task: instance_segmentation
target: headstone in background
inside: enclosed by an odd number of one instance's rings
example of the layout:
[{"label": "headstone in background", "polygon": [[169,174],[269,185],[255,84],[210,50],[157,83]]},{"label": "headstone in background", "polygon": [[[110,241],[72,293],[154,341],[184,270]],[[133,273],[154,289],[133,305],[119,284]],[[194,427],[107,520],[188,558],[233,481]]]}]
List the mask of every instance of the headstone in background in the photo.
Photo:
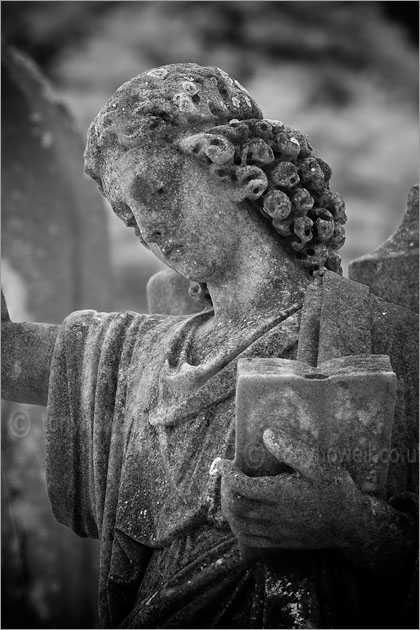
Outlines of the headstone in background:
[{"label": "headstone in background", "polygon": [[368,286],[374,294],[389,302],[396,304],[417,312],[419,304],[419,253],[418,249],[419,239],[418,233],[419,225],[419,190],[418,185],[412,187],[409,192],[406,210],[401,223],[395,233],[373,252],[360,257],[350,263],[349,270],[350,279]]},{"label": "headstone in background", "polygon": [[[30,60],[13,50],[4,48],[2,55],[2,282],[12,319],[59,323],[72,311],[84,308],[107,309],[110,278],[109,246],[104,207],[95,185],[83,175],[83,140],[75,128],[71,117],[55,96],[51,87]],[[54,520],[46,491],[45,476],[44,430],[45,408],[3,402],[2,446],[2,628],[87,628],[96,626],[97,541],[81,539]]]}]

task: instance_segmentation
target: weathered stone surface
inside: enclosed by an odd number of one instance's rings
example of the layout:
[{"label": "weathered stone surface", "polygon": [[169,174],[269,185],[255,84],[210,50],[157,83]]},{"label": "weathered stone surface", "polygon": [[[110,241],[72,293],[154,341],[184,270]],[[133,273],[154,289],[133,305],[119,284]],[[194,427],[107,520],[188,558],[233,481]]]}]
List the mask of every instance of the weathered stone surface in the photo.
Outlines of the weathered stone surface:
[{"label": "weathered stone surface", "polygon": [[149,280],[147,286],[147,297],[149,313],[154,314],[181,315],[191,314],[203,310],[203,304],[196,301],[189,295],[190,281],[173,271],[169,269],[163,270],[153,275]]},{"label": "weathered stone surface", "polygon": [[[413,569],[414,519],[408,499],[416,494],[415,463],[401,457],[389,467],[385,501],[360,491],[345,468],[315,465],[300,436],[301,451],[279,433],[262,434],[266,448],[294,473],[250,478],[235,466],[235,390],[238,359],[307,357],[312,364],[353,355],[388,355],[398,382],[391,446],[399,453],[416,439],[416,388],[412,381],[417,363],[414,314],[370,295],[367,288],[341,277],[338,250],[344,242],[344,201],[329,189],[330,167],[315,154],[305,134],[265,119],[249,95],[221,70],[189,64],[175,64],[147,72],[123,85],[91,124],[85,156],[86,168],[119,216],[165,264],[209,294],[208,308],[189,316],[84,311],[71,314],[59,328],[50,369],[47,429],[48,487],[55,517],[81,535],[99,537],[101,545],[99,607],[103,627],[379,627],[386,623],[398,626]],[[256,558],[240,558],[242,546],[268,549]],[[10,349],[11,323],[5,326],[5,347]],[[382,609],[392,595],[393,609]],[[354,415],[367,418],[355,404]]]},{"label": "weathered stone surface", "polygon": [[362,491],[384,498],[386,494],[391,435],[395,407],[396,377],[386,355],[358,355],[325,361],[314,368],[302,362],[282,359],[243,359],[238,362],[238,378],[236,394],[236,463],[239,469],[249,476],[260,476],[284,473],[284,466],[264,447],[263,432],[269,428],[275,433],[279,431],[299,449],[300,441],[313,449],[315,458],[320,465],[331,464],[341,465],[347,470]]},{"label": "weathered stone surface", "polygon": [[417,184],[410,189],[406,209],[401,223],[396,232],[375,251],[364,255],[350,263],[349,270],[349,277],[354,280],[370,287],[371,291],[385,300],[412,310],[418,313],[419,303],[419,252],[418,248],[419,238],[419,189]]},{"label": "weathered stone surface", "polygon": [[[85,168],[108,198],[115,212],[158,256],[177,249],[180,245],[156,228],[159,216],[164,216],[167,234],[174,219],[166,206],[169,201],[175,208],[181,200],[172,196],[181,182],[187,187],[189,182],[196,180],[196,169],[205,164],[213,177],[189,192],[201,198],[210,194],[228,195],[232,184],[236,203],[255,201],[260,212],[280,236],[283,247],[294,253],[304,267],[311,269],[325,266],[334,271],[340,271],[340,258],[336,252],[344,243],[344,225],[346,218],[342,196],[328,188],[332,169],[321,159],[316,157],[306,135],[277,121],[264,120],[258,107],[243,87],[217,68],[201,68],[195,64],[175,64],[142,74],[123,85],[94,119],[90,127],[85,155]],[[150,217],[156,215],[155,229],[140,230],[134,207],[141,199],[150,202]],[[145,171],[150,167],[145,156],[164,145],[153,167],[155,177],[144,187]],[[188,246],[194,245],[195,230],[191,230]],[[279,170],[293,172],[293,176],[279,175]],[[179,151],[186,157],[180,164]]]}]

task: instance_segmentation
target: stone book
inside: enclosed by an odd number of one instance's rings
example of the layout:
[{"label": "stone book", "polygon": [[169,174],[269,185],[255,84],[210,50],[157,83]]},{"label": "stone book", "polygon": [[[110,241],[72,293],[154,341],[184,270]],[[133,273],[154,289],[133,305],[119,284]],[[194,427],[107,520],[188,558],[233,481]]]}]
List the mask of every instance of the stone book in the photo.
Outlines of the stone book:
[{"label": "stone book", "polygon": [[385,495],[390,454],[391,435],[395,403],[396,378],[387,355],[359,355],[330,359],[313,368],[304,362],[273,358],[239,359],[236,395],[236,442],[235,463],[240,470],[250,476],[272,475],[294,471],[285,463],[279,462],[264,445],[263,434],[266,429],[271,429],[295,449],[303,449],[301,454],[311,452],[320,465],[337,465],[345,468],[362,491],[381,497]]}]

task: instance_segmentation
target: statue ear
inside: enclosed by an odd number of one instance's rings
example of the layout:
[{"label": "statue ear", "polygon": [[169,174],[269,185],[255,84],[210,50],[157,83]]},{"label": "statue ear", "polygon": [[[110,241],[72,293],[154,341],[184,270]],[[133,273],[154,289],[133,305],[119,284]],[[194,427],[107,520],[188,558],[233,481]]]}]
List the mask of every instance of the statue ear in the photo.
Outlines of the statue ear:
[{"label": "statue ear", "polygon": [[267,177],[263,170],[256,166],[243,166],[245,167],[240,167],[235,170],[236,180],[233,191],[233,196],[234,200],[240,202],[249,199],[253,200],[257,199],[263,195],[267,189],[268,185]]}]

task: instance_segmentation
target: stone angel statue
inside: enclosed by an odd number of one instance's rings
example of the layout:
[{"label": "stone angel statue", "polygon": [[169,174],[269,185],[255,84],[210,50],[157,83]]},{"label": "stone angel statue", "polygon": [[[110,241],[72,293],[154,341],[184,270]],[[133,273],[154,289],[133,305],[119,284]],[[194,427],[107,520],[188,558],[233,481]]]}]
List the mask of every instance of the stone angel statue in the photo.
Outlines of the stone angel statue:
[{"label": "stone angel statue", "polygon": [[[14,323],[3,315],[3,396],[9,400],[48,405],[47,450],[48,491],[55,516],[79,535],[100,538],[99,612],[104,628],[244,628],[407,627],[415,567],[417,465],[404,457],[405,449],[416,441],[416,316],[409,311],[381,300],[361,285],[342,278],[339,251],[344,242],[345,207],[342,197],[330,189],[331,168],[317,156],[306,134],[266,118],[244,87],[218,68],[182,63],[158,67],[132,79],[118,89],[89,126],[84,166],[116,213],[160,260],[193,283],[192,291],[203,306],[197,314],[176,316],[80,311],[70,314],[61,325]],[[294,445],[274,431],[264,437],[266,449],[284,465],[284,473],[250,478],[235,466],[235,383],[238,358],[269,357],[308,361],[363,354],[388,355],[398,380],[391,446],[401,455],[390,465],[385,499],[362,491],[343,467],[315,463],[311,447],[297,439]],[[265,550],[262,554],[241,555],[243,546]],[[210,465],[219,456],[217,470]]]}]

